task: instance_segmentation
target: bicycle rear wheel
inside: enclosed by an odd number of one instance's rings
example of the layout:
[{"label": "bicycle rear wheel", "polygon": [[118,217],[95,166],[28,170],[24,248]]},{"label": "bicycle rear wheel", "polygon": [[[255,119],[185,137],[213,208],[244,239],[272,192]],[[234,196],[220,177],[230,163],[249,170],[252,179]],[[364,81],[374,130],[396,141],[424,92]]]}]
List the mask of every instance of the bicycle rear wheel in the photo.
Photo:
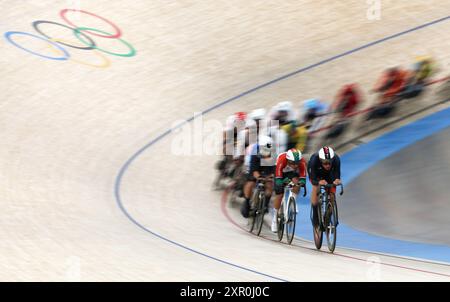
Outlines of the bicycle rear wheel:
[{"label": "bicycle rear wheel", "polygon": [[266,199],[264,192],[260,192],[258,195],[258,202],[257,209],[255,214],[256,234],[258,237],[260,234],[262,229],[263,221],[264,223],[265,207],[265,197]]},{"label": "bicycle rear wheel", "polygon": [[327,217],[326,234],[328,246],[328,248],[330,252],[334,252],[336,244],[337,234],[337,208],[336,203],[335,201],[332,205],[331,201],[330,203],[328,203]]},{"label": "bicycle rear wheel", "polygon": [[295,232],[296,220],[296,202],[294,197],[291,197],[288,202],[288,214],[286,218],[286,232],[287,240],[288,244],[291,244],[293,240]]},{"label": "bicycle rear wheel", "polygon": [[252,198],[249,216],[248,219],[248,225],[247,223],[248,230],[250,233],[253,232],[255,225],[256,219],[255,215],[256,213],[255,208],[256,210],[259,203],[258,202],[258,195],[257,195]]}]

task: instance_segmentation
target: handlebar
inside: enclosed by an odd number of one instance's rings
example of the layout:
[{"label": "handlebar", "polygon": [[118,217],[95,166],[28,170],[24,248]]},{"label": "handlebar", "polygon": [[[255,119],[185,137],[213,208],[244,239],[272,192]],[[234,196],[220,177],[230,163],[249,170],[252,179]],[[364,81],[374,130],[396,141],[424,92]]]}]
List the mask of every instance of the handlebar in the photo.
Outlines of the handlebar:
[{"label": "handlebar", "polygon": [[274,177],[272,176],[261,176],[255,180],[259,183],[263,183],[268,181],[272,181]]},{"label": "handlebar", "polygon": [[266,182],[274,181],[273,180],[273,176],[266,177],[262,176],[256,179],[256,186],[260,187],[264,187]]},{"label": "handlebar", "polygon": [[325,185],[320,185],[320,188],[325,188],[323,189],[336,187],[340,186],[341,187],[340,194],[341,195],[343,195],[344,191],[343,186],[342,184],[337,185],[333,184],[329,184]]},{"label": "handlebar", "polygon": [[295,183],[291,181],[290,181],[288,185],[286,186],[290,188],[296,187],[300,187],[299,186],[303,188],[304,190],[303,196],[304,198],[307,194],[307,189],[305,184]]}]

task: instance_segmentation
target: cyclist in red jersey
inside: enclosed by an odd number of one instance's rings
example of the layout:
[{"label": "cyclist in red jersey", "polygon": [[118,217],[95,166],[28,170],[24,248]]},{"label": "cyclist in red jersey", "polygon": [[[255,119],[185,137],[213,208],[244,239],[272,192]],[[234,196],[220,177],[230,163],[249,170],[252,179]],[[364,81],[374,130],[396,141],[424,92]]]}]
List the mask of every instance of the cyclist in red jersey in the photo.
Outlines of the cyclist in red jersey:
[{"label": "cyclist in red jersey", "polygon": [[[271,228],[272,232],[277,232],[278,227],[277,222],[277,212],[281,205],[281,201],[284,193],[284,188],[286,184],[285,179],[289,179],[296,184],[305,185],[306,181],[306,163],[302,156],[301,152],[296,149],[291,149],[286,152],[284,152],[278,155],[276,164],[275,185],[275,191],[274,208]],[[291,190],[294,194],[298,194],[300,187],[295,187]]]}]

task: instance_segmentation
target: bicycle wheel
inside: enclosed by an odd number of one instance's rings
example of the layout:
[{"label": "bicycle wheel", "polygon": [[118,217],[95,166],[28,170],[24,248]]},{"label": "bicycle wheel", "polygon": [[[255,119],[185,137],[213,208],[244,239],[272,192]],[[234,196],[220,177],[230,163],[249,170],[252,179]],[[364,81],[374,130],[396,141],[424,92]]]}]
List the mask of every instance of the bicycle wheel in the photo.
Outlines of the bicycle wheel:
[{"label": "bicycle wheel", "polygon": [[321,230],[319,225],[317,226],[313,226],[313,230],[314,240],[316,248],[320,250],[322,245],[323,238],[323,234],[322,230]]},{"label": "bicycle wheel", "polygon": [[255,214],[256,213],[255,208],[256,210],[259,203],[259,200],[258,195],[254,195],[254,197],[252,198],[249,216],[248,219],[248,228],[249,232],[253,232],[253,230],[255,226],[256,219]]},{"label": "bicycle wheel", "polygon": [[257,209],[255,215],[256,233],[257,231],[256,235],[259,236],[261,232],[263,223],[264,222],[265,208],[265,196],[264,192],[260,192],[258,195],[258,200],[259,200]]},{"label": "bicycle wheel", "polygon": [[284,229],[284,212],[283,207],[284,209],[283,202],[281,206],[278,210],[277,213],[277,221],[278,227],[277,232],[278,236],[278,240],[281,241],[283,237]]},{"label": "bicycle wheel", "polygon": [[322,245],[323,239],[323,235],[322,226],[321,228],[322,222],[321,205],[320,203],[317,207],[318,215],[318,223],[315,227],[313,223],[313,230],[314,240],[316,248],[320,250]]},{"label": "bicycle wheel", "polygon": [[287,240],[288,244],[291,244],[293,240],[295,232],[296,218],[296,202],[294,197],[289,198],[288,207],[288,214],[286,218],[286,232]]},{"label": "bicycle wheel", "polygon": [[328,202],[327,219],[326,234],[327,238],[328,248],[330,252],[334,252],[336,244],[337,234],[337,208],[336,203],[335,201],[332,205],[331,201],[329,204]]}]

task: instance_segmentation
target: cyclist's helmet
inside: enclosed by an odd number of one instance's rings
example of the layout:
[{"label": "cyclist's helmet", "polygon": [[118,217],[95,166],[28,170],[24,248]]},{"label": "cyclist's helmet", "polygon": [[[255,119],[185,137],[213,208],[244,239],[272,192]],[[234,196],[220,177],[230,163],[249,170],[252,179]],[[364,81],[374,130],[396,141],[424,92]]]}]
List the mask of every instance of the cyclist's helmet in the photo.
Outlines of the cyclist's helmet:
[{"label": "cyclist's helmet", "polygon": [[320,101],[317,99],[309,99],[305,101],[304,102],[304,107],[306,111],[313,110],[317,109],[320,105]]},{"label": "cyclist's helmet", "polygon": [[394,67],[388,68],[387,71],[388,78],[394,78],[398,77],[399,73],[400,75],[400,71],[399,67],[395,66]]},{"label": "cyclist's helmet", "polygon": [[294,148],[289,150],[286,153],[286,158],[288,162],[289,163],[294,164],[298,164],[302,158],[302,152]]},{"label": "cyclist's helmet", "polygon": [[284,102],[279,102],[277,105],[277,110],[280,111],[284,111],[288,112],[292,111],[293,106],[292,103],[293,102],[287,101],[282,101]]},{"label": "cyclist's helmet", "polygon": [[245,112],[237,112],[234,114],[235,118],[235,122],[244,121],[247,119],[247,113]]},{"label": "cyclist's helmet", "polygon": [[335,155],[334,150],[330,147],[325,146],[320,149],[318,153],[319,154],[319,158],[322,163],[330,163],[334,157]]},{"label": "cyclist's helmet", "polygon": [[249,116],[251,119],[255,121],[262,120],[265,118],[266,114],[266,110],[264,108],[260,108],[252,111]]},{"label": "cyclist's helmet", "polygon": [[419,56],[421,57],[416,57],[415,63],[413,69],[413,70],[417,72],[421,72],[425,74],[430,73],[432,67],[431,66],[433,63],[433,59],[429,56]]},{"label": "cyclist's helmet", "polygon": [[354,83],[350,84],[348,84],[344,86],[343,91],[344,96],[349,95],[351,95],[355,93],[356,88],[356,84]]},{"label": "cyclist's helmet", "polygon": [[423,56],[419,56],[415,58],[415,63],[421,64],[426,63],[431,63],[432,61],[432,57],[430,56],[425,55]]},{"label": "cyclist's helmet", "polygon": [[247,118],[247,114],[244,112],[237,112],[227,118],[226,123],[225,130],[231,131],[234,129],[233,128],[246,126],[245,125],[245,122]]},{"label": "cyclist's helmet", "polygon": [[259,148],[259,155],[263,156],[264,157],[269,157],[271,154],[273,146],[273,141],[271,137],[267,136],[261,136],[260,135],[258,144]]}]

